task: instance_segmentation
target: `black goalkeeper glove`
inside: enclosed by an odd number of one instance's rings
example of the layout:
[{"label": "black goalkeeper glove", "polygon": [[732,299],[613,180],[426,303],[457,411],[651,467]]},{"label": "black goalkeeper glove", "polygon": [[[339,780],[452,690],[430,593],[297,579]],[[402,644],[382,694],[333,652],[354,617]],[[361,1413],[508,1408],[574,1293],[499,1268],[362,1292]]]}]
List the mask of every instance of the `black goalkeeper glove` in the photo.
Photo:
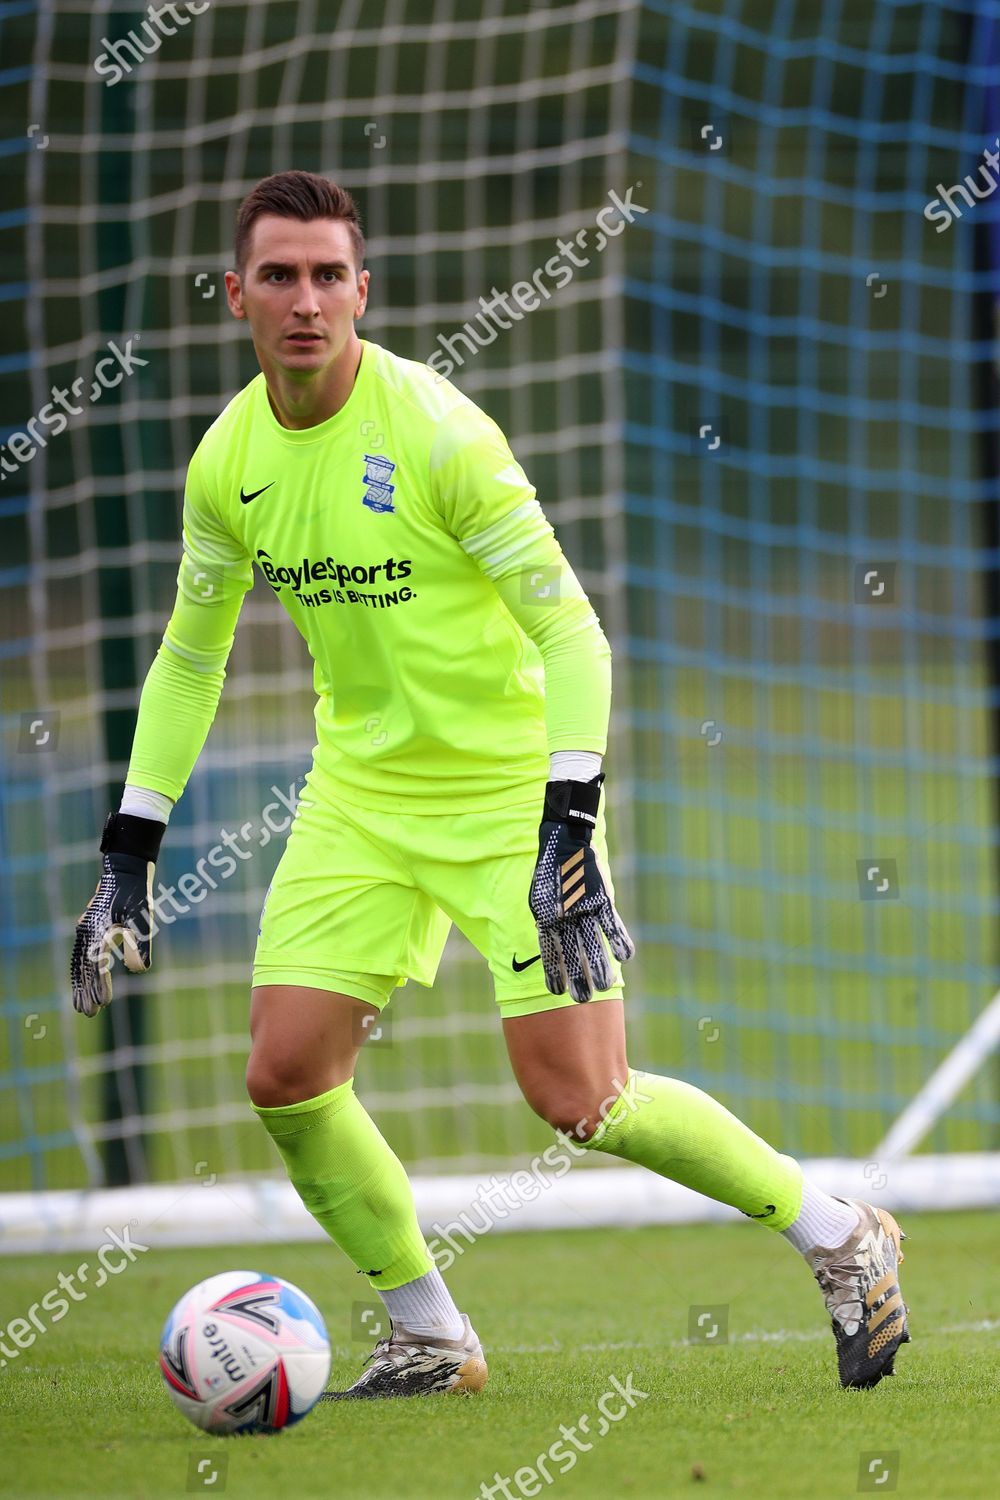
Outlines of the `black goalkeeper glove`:
[{"label": "black goalkeeper glove", "polygon": [[155,864],[166,825],[158,820],[111,812],[105,823],[100,848],[103,855],[103,872],[94,895],[77,923],[71,962],[71,983],[74,1009],[92,1018],[112,1000],[111,968],[116,944],[120,940],[125,967],[136,974],[148,970],[151,961],[152,921],[152,884]]},{"label": "black goalkeeper glove", "polygon": [[546,787],[543,817],[539,832],[539,854],[530,890],[529,904],[538,928],[539,942],[547,989],[555,995],[568,991],[579,1004],[589,1001],[594,992],[610,989],[615,979],[599,929],[603,929],[614,957],[623,962],[634,955],[634,945],[612,902],[604,876],[591,844],[604,776],[603,772],[589,782],[550,781]]}]

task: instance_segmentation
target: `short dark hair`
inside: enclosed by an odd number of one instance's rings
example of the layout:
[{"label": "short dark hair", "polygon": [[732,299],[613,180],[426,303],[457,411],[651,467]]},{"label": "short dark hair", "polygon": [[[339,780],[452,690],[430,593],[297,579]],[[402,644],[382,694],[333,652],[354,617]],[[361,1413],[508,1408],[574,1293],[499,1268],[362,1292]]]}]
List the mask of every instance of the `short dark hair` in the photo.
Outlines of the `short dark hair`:
[{"label": "short dark hair", "polygon": [[243,275],[255,221],[266,214],[307,222],[322,219],[342,220],[348,225],[358,273],[363,268],[365,245],[359,210],[350,193],[331,180],[307,171],[289,170],[266,177],[258,182],[241,204],[237,215],[235,241],[236,269]]}]

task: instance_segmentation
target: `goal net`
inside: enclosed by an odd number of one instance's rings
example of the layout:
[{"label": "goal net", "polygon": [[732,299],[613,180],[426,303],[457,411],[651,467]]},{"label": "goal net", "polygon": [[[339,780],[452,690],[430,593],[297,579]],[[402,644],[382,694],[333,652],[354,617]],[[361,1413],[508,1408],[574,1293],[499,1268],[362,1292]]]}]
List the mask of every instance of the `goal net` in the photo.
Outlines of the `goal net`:
[{"label": "goal net", "polygon": [[[798,4],[796,0],[580,1],[543,7],[516,0],[387,0],[382,4],[211,0],[166,35],[144,29],[144,11],[60,2],[0,6],[6,192],[0,580],[4,662],[0,885],[4,986],[0,1043],[0,1184],[10,1190],[249,1181],[278,1170],[243,1089],[249,969],[261,900],[282,848],[282,797],[294,798],[312,749],[311,669],[302,642],[265,586],[247,597],[217,722],[167,835],[157,877],[174,887],[225,835],[239,833],[247,858],[157,937],[153,972],[139,981],[116,974],[116,1003],[95,1023],[68,1008],[71,927],[95,882],[97,834],[124,778],[139,688],[173,600],[184,467],[203,431],[256,367],[245,329],[226,315],[222,282],[237,203],[260,176],[294,165],[326,173],[360,200],[373,280],[362,334],[412,359],[448,352],[453,380],[505,428],[612,640],[616,670],[608,785],[611,844],[621,909],[640,946],[626,978],[631,1063],[705,1086],[785,1151],[883,1168],[877,1150],[909,1108],[902,1152],[989,1160],[1000,1130],[994,1026],[980,1021],[996,988],[995,485],[982,389],[981,238],[998,210],[977,196],[941,231],[923,209],[991,148],[987,55],[946,4]],[[521,1100],[507,1063],[485,962],[454,932],[434,988],[399,989],[358,1065],[357,1092],[418,1180],[516,1168],[553,1139]],[[522,281],[539,287],[538,308],[487,339],[479,301]],[[46,418],[58,388],[79,411]],[[962,1046],[961,1061],[928,1093],[937,1069]]]}]

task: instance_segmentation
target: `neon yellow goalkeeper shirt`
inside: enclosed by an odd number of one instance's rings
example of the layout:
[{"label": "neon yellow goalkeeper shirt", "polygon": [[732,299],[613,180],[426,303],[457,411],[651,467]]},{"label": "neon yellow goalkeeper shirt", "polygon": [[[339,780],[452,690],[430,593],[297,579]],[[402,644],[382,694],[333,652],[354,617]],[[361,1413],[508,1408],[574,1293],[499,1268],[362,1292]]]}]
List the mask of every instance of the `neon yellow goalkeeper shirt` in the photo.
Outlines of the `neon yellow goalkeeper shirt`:
[{"label": "neon yellow goalkeeper shirt", "polygon": [[363,340],[360,368],[346,404],[326,421],[304,430],[285,429],[274,416],[262,373],[237,394],[205,434],[189,465],[184,503],[183,546],[176,604],[144,686],[127,781],[179,799],[214,720],[240,608],[256,567],[302,633],[314,662],[316,763],[349,802],[416,812],[500,807],[514,789],[545,779],[550,750],[605,751],[610,705],[610,650],[599,623],[500,428],[457,389],[425,367]]}]

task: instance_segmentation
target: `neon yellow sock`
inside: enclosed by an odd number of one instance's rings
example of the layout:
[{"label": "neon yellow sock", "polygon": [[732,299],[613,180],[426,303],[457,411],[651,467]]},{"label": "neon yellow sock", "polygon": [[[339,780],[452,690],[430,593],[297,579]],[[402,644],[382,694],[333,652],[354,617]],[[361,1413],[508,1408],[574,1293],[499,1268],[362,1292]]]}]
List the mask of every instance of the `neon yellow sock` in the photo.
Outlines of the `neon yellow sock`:
[{"label": "neon yellow sock", "polygon": [[354,1093],[353,1078],[318,1097],[283,1107],[252,1107],[261,1118],[284,1161],[290,1180],[309,1211],[377,1290],[393,1289],[424,1275],[434,1264],[417,1222],[412,1192],[405,1170]]},{"label": "neon yellow sock", "polygon": [[777,1231],[785,1230],[797,1217],[802,1199],[802,1170],[792,1158],[779,1154],[712,1097],[681,1080],[630,1070],[626,1086],[585,1147],[629,1160],[737,1209]]}]

